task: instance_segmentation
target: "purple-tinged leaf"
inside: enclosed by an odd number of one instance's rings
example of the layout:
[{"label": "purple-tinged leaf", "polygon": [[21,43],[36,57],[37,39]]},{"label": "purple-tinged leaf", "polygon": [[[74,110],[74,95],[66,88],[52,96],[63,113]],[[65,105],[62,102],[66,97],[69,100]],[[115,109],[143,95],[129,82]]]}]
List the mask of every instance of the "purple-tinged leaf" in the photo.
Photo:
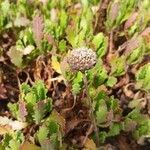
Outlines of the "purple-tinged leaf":
[{"label": "purple-tinged leaf", "polygon": [[24,117],[26,117],[28,113],[27,112],[26,106],[24,101],[20,101],[19,104],[19,116],[22,121],[26,121],[26,118]]},{"label": "purple-tinged leaf", "polygon": [[43,29],[44,27],[43,20],[42,16],[37,15],[37,16],[34,17],[33,22],[33,33],[35,41],[39,49],[41,42],[41,41],[43,37]]},{"label": "purple-tinged leaf", "polygon": [[124,29],[127,29],[133,25],[133,24],[136,20],[138,16],[138,13],[136,12],[134,12],[125,23]]},{"label": "purple-tinged leaf", "polygon": [[113,21],[117,18],[119,11],[119,3],[115,2],[117,3],[112,4],[109,17],[111,17],[109,18]]}]

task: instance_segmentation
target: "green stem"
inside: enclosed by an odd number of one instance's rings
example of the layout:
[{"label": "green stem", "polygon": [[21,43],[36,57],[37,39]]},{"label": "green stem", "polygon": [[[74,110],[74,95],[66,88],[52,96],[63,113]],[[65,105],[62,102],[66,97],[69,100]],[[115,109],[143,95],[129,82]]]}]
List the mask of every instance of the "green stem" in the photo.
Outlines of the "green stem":
[{"label": "green stem", "polygon": [[88,100],[89,105],[88,103],[90,110],[90,116],[94,127],[94,131],[96,136],[96,143],[98,147],[100,145],[99,140],[100,142],[99,137],[99,130],[96,124],[96,120],[94,115],[94,111],[92,105],[92,100],[89,93],[88,88],[88,83],[86,75],[86,73],[84,73],[83,80],[84,78],[84,82],[86,93]]}]

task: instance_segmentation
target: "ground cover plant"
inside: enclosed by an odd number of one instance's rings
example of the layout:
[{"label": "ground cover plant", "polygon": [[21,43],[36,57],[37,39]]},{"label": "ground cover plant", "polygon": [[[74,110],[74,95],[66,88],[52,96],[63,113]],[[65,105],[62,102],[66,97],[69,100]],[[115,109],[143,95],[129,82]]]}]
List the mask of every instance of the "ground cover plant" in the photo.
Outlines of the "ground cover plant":
[{"label": "ground cover plant", "polygon": [[81,150],[105,150],[109,149],[116,150],[141,150],[150,148],[150,0],[0,0],[0,150]]}]

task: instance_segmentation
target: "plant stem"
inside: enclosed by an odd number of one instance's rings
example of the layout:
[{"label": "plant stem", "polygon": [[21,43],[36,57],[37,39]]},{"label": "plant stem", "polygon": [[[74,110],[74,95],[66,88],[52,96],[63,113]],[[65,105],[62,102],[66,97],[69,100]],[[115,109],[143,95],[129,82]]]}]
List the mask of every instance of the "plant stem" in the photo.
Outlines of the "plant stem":
[{"label": "plant stem", "polygon": [[92,100],[89,93],[88,88],[88,83],[86,75],[86,73],[84,73],[83,77],[85,88],[86,93],[88,100],[89,105],[88,103],[90,110],[90,116],[94,127],[94,131],[96,136],[96,142],[97,146],[101,145],[99,143],[100,140],[99,139],[99,130],[96,124],[96,120],[94,115],[94,111],[92,105]]}]

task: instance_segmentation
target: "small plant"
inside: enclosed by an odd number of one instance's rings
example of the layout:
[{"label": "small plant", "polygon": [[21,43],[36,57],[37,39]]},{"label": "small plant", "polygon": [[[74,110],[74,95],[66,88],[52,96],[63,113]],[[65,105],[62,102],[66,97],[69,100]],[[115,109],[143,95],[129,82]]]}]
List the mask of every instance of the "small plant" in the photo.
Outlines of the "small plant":
[{"label": "small plant", "polygon": [[86,92],[86,95],[88,99],[88,104],[90,108],[90,117],[91,117],[94,128],[95,133],[96,135],[97,145],[99,145],[99,140],[98,129],[96,124],[96,120],[94,115],[94,111],[92,107],[92,100],[90,96],[88,86],[88,82],[86,74],[86,71],[94,67],[96,63],[97,59],[96,54],[93,50],[86,48],[76,48],[78,49],[73,49],[67,58],[67,61],[70,67],[73,71],[81,71],[83,74],[83,79]]},{"label": "small plant", "polygon": [[31,87],[28,84],[24,83],[21,86],[20,100],[16,103],[15,104],[9,103],[8,106],[13,116],[14,117],[21,121],[25,121],[29,123],[34,123],[39,124],[46,115],[51,112],[52,108],[52,99],[48,97],[47,96],[47,90],[45,87],[43,82],[39,80]]},{"label": "small plant", "polygon": [[[128,149],[140,149],[141,145],[149,148],[150,128],[150,81],[150,26],[150,0],[46,0],[0,0],[0,106],[0,150],[56,150],[58,149],[63,150],[68,149],[74,150],[81,149],[85,150],[108,149],[122,149],[122,143]],[[103,146],[95,147],[102,144]],[[64,55],[66,56],[63,62]]]}]

